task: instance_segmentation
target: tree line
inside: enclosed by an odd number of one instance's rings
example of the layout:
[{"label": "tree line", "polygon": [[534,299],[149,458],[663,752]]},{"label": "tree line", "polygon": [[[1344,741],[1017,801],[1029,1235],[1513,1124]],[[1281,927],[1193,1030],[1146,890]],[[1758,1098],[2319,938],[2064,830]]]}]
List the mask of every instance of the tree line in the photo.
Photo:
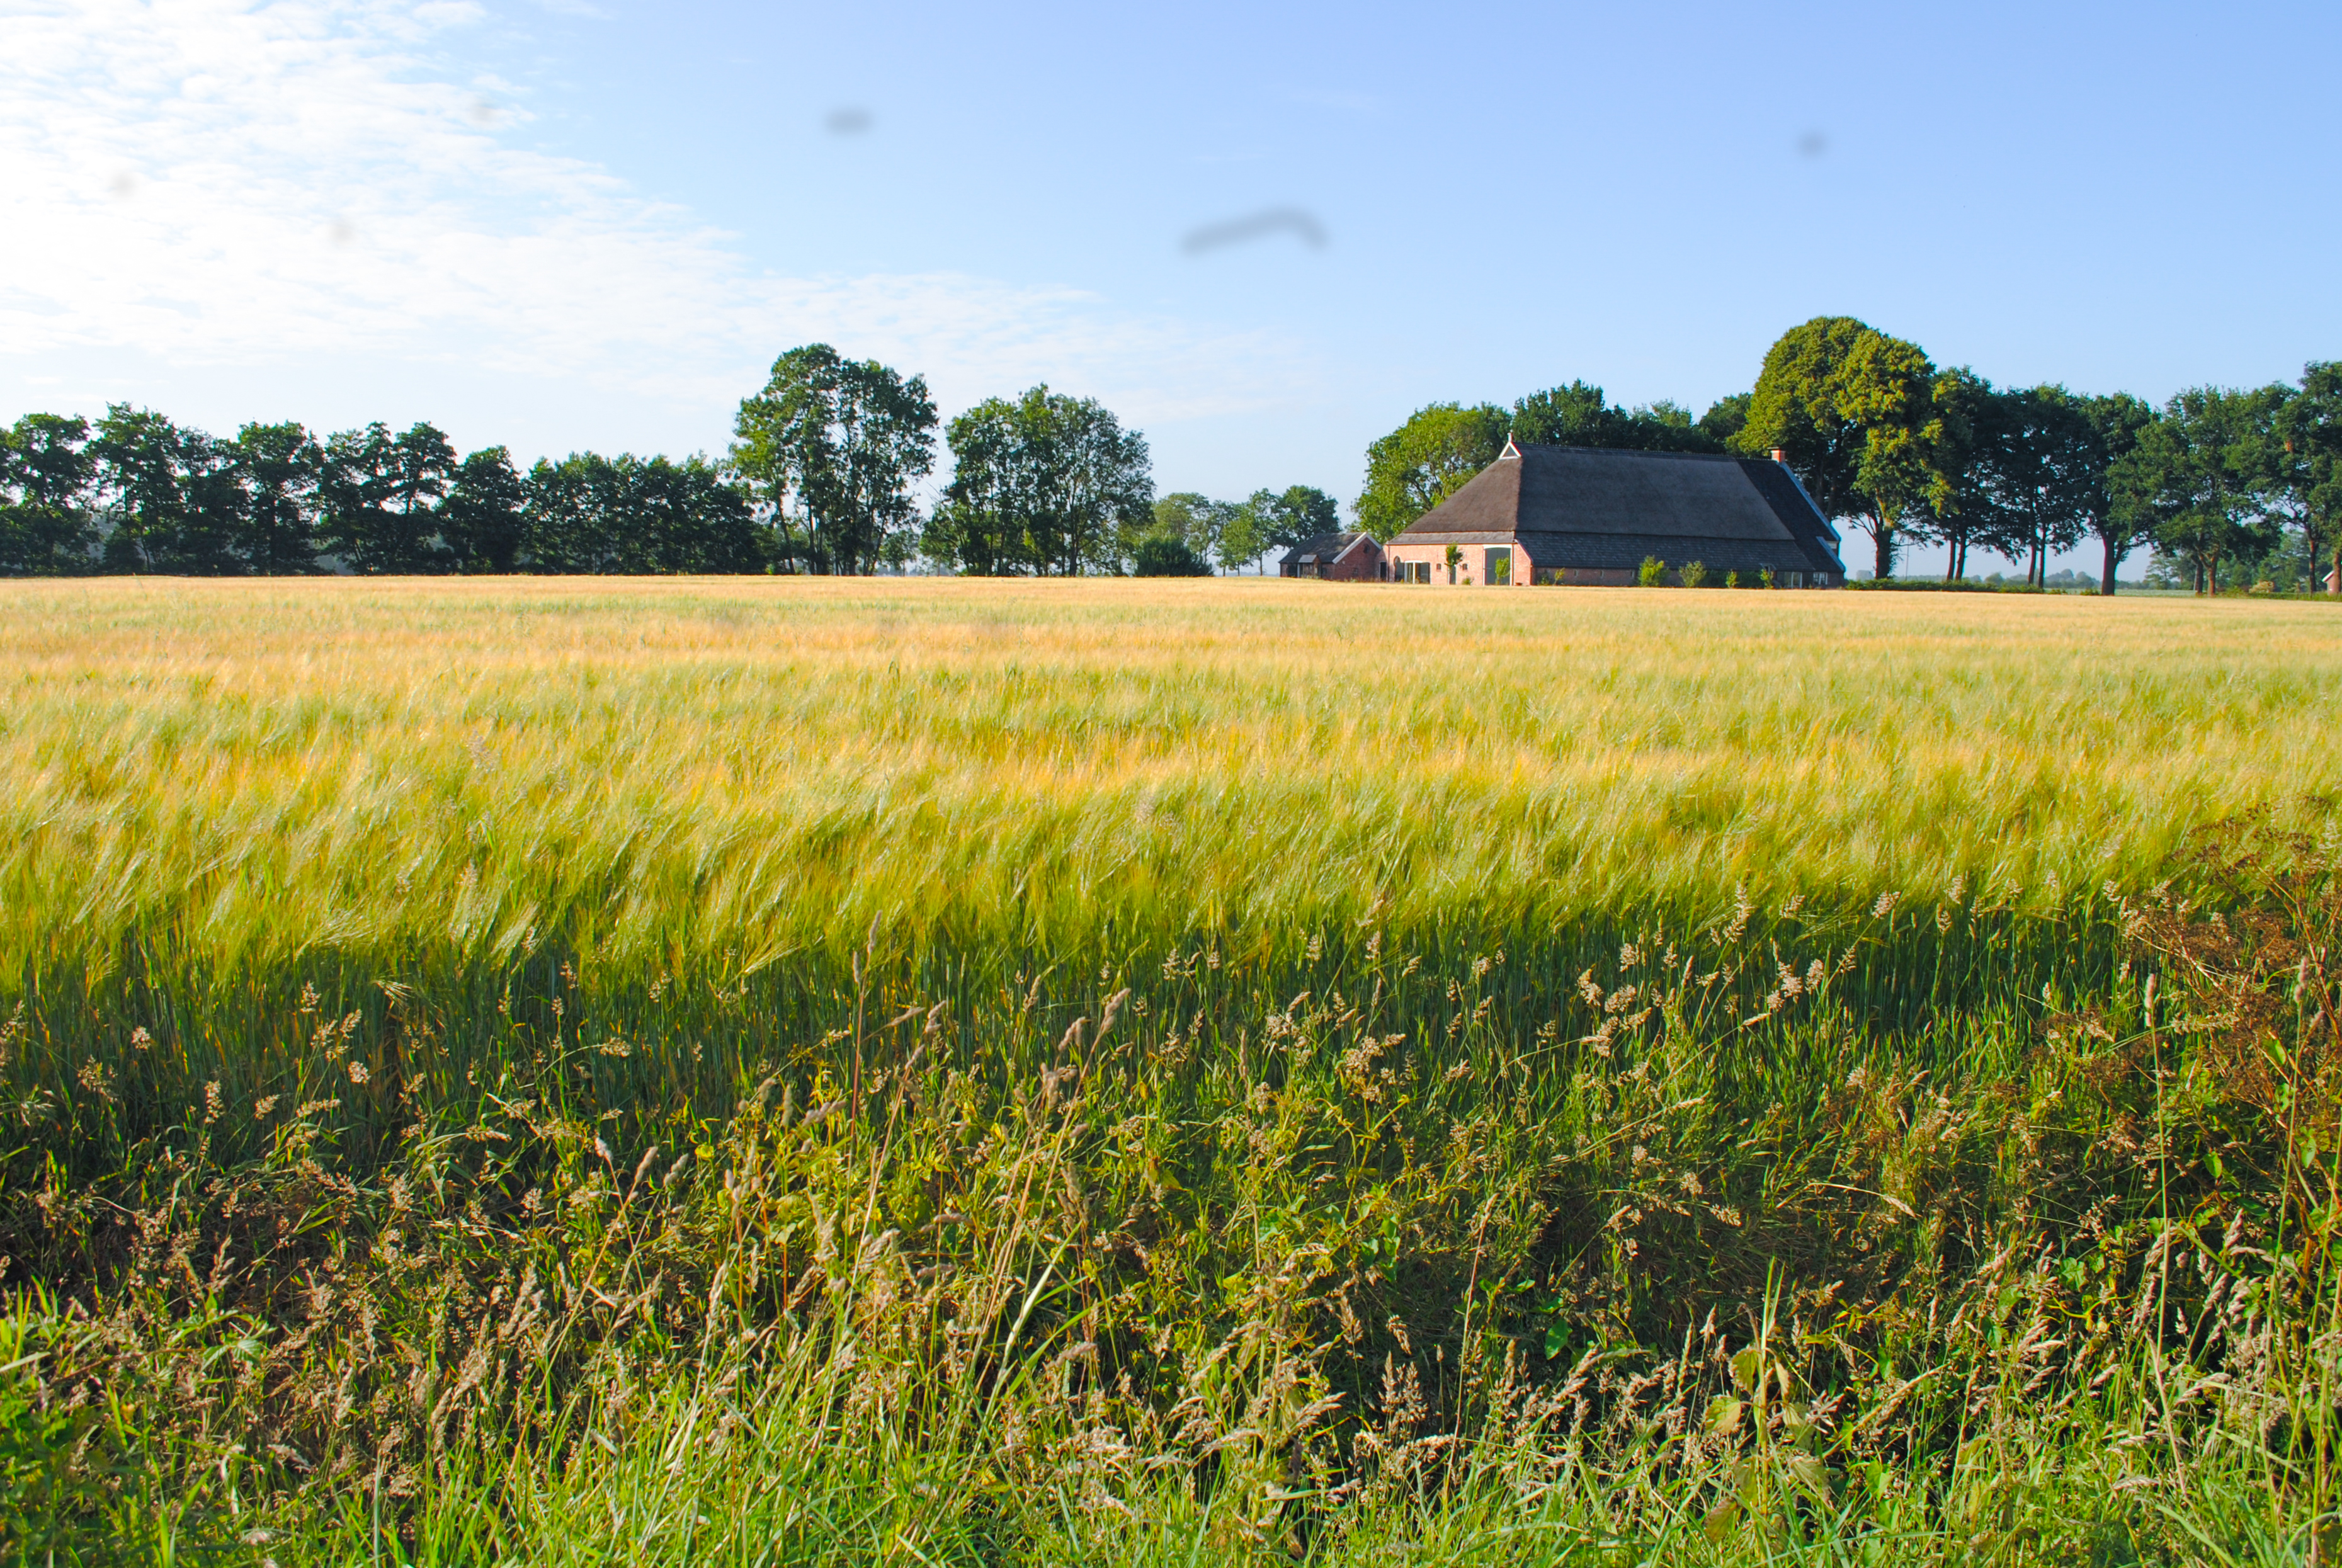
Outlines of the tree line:
[{"label": "tree line", "polygon": [[1762,456],[1779,450],[1821,510],[1870,538],[1876,576],[1887,579],[1905,544],[1945,544],[1947,581],[1966,575],[1971,549],[1987,550],[2025,564],[2027,584],[2046,584],[2051,557],[2094,537],[2103,547],[2102,593],[2114,593],[2118,566],[2141,546],[2156,552],[2157,572],[2209,594],[2247,583],[2282,563],[2286,577],[2342,589],[2342,365],[2311,362],[2297,382],[2249,389],[2189,388],[2157,407],[2127,394],[2081,394],[2058,385],[1999,389],[1967,367],[1939,369],[1919,347],[1847,317],[1819,317],[1787,331],[1769,349],[1753,390],[1720,400],[1696,419],[1672,402],[1624,410],[1582,380],[1503,405],[1432,404],[1370,446],[1357,519],[1378,537],[1388,539],[1495,459],[1507,438],[1523,443]]},{"label": "tree line", "polygon": [[[503,445],[459,454],[444,432],[425,422],[395,433],[382,423],[319,436],[297,423],[252,423],[222,438],[123,403],[99,419],[32,413],[0,432],[0,574],[142,572],[185,574],[602,573],[865,573],[922,564],[978,574],[1179,574],[1240,565],[1266,549],[1337,526],[1333,499],[1300,485],[1231,505],[1188,493],[1156,499],[1146,441],[1098,403],[1036,387],[1014,398],[988,398],[942,426],[925,380],[814,344],[781,355],[764,387],[739,404],[731,446],[721,459],[579,453],[519,469]],[[916,487],[934,469],[939,430],[954,465],[936,505],[922,509]]]}]

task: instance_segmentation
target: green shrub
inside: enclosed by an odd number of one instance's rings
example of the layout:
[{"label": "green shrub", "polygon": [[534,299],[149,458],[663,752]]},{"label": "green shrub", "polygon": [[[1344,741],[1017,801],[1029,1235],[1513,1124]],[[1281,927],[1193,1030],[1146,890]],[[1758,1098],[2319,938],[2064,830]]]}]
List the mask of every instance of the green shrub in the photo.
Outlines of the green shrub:
[{"label": "green shrub", "polygon": [[1695,560],[1683,566],[1680,575],[1681,585],[1686,588],[1700,588],[1709,585],[1709,574],[1703,562]]},{"label": "green shrub", "polygon": [[1146,577],[1205,576],[1213,574],[1211,565],[1196,554],[1185,541],[1168,534],[1154,534],[1139,540],[1133,552],[1134,575]]},{"label": "green shrub", "polygon": [[1666,566],[1664,561],[1655,556],[1646,556],[1639,570],[1639,584],[1645,586],[1665,585]]}]

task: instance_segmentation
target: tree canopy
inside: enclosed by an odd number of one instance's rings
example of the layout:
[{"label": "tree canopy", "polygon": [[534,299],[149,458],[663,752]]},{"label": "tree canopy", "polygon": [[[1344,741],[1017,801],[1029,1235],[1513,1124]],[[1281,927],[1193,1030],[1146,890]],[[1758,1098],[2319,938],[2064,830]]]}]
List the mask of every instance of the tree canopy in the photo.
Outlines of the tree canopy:
[{"label": "tree canopy", "polygon": [[1086,571],[1122,569],[1122,544],[1153,522],[1153,487],[1147,445],[1138,432],[1124,430],[1113,414],[1096,401],[1053,394],[1041,385],[1015,400],[989,398],[952,420],[946,434],[956,461],[954,474],[926,528],[922,549],[931,559],[950,562],[970,574],[1072,575]]},{"label": "tree canopy", "polygon": [[884,561],[899,561],[908,550],[919,519],[911,485],[932,470],[936,413],[923,375],[907,378],[876,361],[847,361],[827,344],[815,344],[780,355],[762,392],[742,401],[736,422],[731,467],[746,480],[778,529],[781,555],[816,574],[867,574]]}]

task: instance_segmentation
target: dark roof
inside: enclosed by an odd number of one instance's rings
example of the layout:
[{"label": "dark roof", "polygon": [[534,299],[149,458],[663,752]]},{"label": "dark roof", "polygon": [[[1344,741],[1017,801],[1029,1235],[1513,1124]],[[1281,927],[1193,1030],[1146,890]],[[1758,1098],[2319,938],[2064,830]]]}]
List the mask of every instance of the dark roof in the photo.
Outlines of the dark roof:
[{"label": "dark roof", "polygon": [[1351,546],[1367,536],[1357,531],[1320,534],[1303,541],[1292,548],[1281,560],[1280,564],[1330,564],[1346,553]]},{"label": "dark roof", "polygon": [[1837,554],[1836,535],[1789,470],[1778,463],[1723,455],[1509,445],[1506,454],[1399,534],[1392,543],[1502,543],[1518,539],[1536,564],[1634,567],[1651,554],[1676,564],[1696,558],[1720,570],[1846,571]]}]

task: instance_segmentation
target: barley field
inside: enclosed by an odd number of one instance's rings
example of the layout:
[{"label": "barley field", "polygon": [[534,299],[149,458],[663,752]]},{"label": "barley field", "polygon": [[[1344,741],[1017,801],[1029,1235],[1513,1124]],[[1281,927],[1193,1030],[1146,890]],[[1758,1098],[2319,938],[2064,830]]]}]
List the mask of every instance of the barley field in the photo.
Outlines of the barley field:
[{"label": "barley field", "polygon": [[0,584],[0,1553],[55,1563],[1824,1563],[2325,1562],[2337,1548],[2342,1222],[2342,614],[2316,603],[1557,589],[1476,595],[1276,582],[503,580]]}]

